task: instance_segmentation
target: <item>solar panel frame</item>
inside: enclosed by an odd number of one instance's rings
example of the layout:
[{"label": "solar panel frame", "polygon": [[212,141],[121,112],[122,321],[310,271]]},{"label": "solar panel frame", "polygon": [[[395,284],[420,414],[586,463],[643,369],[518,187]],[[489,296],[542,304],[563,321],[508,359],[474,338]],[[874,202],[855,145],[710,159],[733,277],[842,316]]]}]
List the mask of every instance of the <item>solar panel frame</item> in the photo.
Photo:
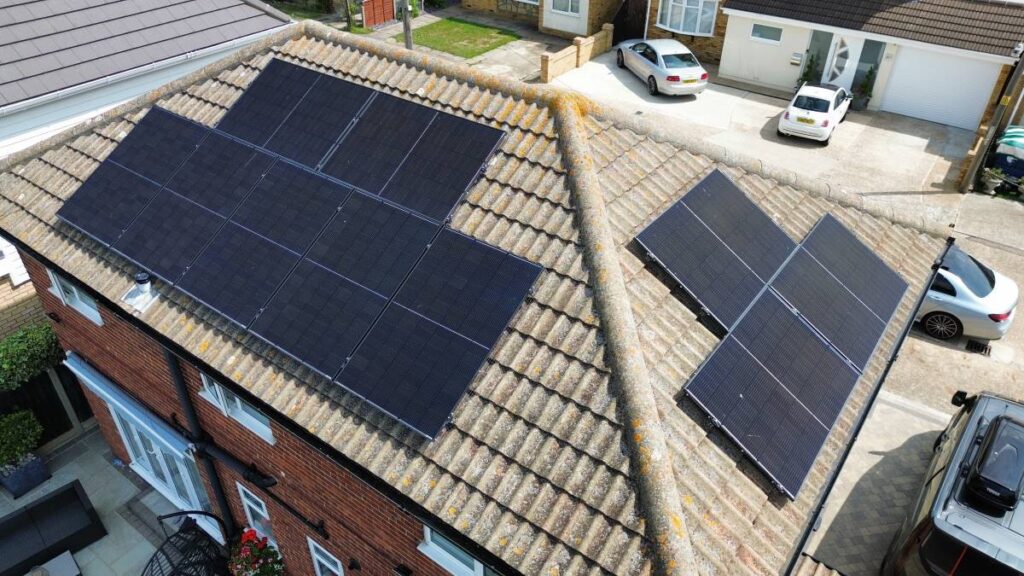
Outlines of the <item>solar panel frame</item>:
[{"label": "solar panel frame", "polygon": [[265,145],[309,90],[323,75],[314,70],[286,62],[273,57],[234,103],[217,125],[218,129],[261,147]]},{"label": "solar panel frame", "polygon": [[[105,246],[110,246],[128,229],[138,216],[161,191],[161,186],[114,163],[102,162],[57,211],[57,217]],[[92,223],[100,222],[99,226],[84,226],[85,219]]]},{"label": "solar panel frame", "polygon": [[206,128],[188,119],[153,105],[146,114],[110,154],[105,161],[115,163],[160,185],[165,184],[194,152],[206,136],[208,132]]}]

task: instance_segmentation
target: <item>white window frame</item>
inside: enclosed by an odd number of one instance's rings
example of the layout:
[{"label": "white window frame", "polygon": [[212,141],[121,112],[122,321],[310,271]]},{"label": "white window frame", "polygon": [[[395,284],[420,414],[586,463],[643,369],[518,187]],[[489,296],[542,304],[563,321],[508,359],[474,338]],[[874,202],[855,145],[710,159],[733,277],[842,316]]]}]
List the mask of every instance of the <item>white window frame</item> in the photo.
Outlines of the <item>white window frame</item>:
[{"label": "white window frame", "polygon": [[[569,10],[560,10],[555,7],[555,2],[560,0],[550,0],[551,4],[551,12],[564,15],[580,17],[580,11],[581,7],[580,5],[583,0],[563,0],[567,3]],[[573,1],[576,3],[576,10],[574,13],[572,10]]]},{"label": "white window frame", "polygon": [[49,291],[59,299],[63,305],[73,308],[96,325],[102,326],[103,322],[95,299],[79,290],[75,285],[66,278],[47,268],[47,273],[50,280],[50,286]]},{"label": "white window frame", "polygon": [[[268,443],[273,445],[275,441],[269,422],[269,418],[253,406],[225,388],[213,379],[204,373],[200,373],[203,386],[199,392],[200,396],[215,406],[226,416],[233,419]],[[259,413],[263,420],[252,415],[250,411]]]},{"label": "white window frame", "polygon": [[539,0],[516,0],[519,2],[525,4],[532,5],[536,6],[539,5]]},{"label": "white window frame", "polygon": [[[315,576],[344,576],[344,569],[342,563],[333,555],[311,538],[307,537],[310,554]],[[328,565],[334,564],[335,568],[329,568],[330,572],[325,572],[320,569],[321,564]]]},{"label": "white window frame", "polygon": [[[483,563],[473,558],[474,565],[470,567],[433,541],[434,533],[429,527],[424,526],[424,539],[418,546],[418,550],[444,569],[454,576],[484,576],[495,572],[488,570]],[[443,538],[450,544],[461,549],[458,545],[442,535],[437,536]],[[469,553],[463,550],[470,557]]]},{"label": "white window frame", "polygon": [[[659,5],[658,13],[656,23],[656,27],[678,34],[697,37],[714,37],[718,13],[720,9],[720,4],[722,0],[695,0],[699,3],[696,8],[697,14],[696,22],[697,24],[697,29],[690,31],[674,28],[668,23],[662,21],[663,14],[671,15],[673,5],[678,5],[679,9],[683,11],[680,20],[680,24],[685,21],[685,13],[687,0],[660,0],[662,4]],[[699,32],[700,22],[700,16],[706,4],[714,4],[714,9],[712,15],[710,32]],[[667,11],[663,11],[662,6],[666,5],[667,3],[669,7]]]},{"label": "white window frame", "polygon": [[236,482],[237,487],[243,511],[245,515],[249,527],[256,531],[261,536],[267,538],[269,544],[279,550],[277,543],[272,534],[265,534],[259,530],[258,525],[254,520],[253,512],[257,513],[266,519],[266,524],[273,524],[268,509],[264,501],[240,483]]},{"label": "white window frame", "polygon": [[[750,39],[753,41],[773,45],[781,45],[781,40],[784,34],[784,29],[781,27],[755,22],[751,25]],[[757,27],[774,29],[779,31],[779,40],[773,40],[754,35],[754,31]]]}]

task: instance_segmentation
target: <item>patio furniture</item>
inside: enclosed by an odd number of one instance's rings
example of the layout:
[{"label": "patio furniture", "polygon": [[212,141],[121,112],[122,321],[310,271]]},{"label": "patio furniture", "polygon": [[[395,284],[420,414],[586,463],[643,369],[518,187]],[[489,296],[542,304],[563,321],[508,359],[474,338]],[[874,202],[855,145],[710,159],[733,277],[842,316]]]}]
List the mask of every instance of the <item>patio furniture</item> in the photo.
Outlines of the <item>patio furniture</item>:
[{"label": "patio furniture", "polygon": [[0,519],[0,576],[22,576],[32,568],[43,564],[66,552],[76,552],[106,535],[106,531],[79,481],[75,480]]}]

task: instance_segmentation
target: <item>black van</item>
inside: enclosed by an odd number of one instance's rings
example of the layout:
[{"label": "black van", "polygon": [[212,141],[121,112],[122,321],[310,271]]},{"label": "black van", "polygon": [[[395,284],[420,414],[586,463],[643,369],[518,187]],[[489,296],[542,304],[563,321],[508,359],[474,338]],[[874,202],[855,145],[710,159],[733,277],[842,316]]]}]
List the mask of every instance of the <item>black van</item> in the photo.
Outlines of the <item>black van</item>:
[{"label": "black van", "polygon": [[1024,512],[1018,510],[1024,472],[1024,405],[996,395],[985,393],[970,397],[959,391],[951,402],[961,408],[935,442],[934,454],[914,508],[897,533],[882,564],[882,576],[1004,576],[1024,574]]}]

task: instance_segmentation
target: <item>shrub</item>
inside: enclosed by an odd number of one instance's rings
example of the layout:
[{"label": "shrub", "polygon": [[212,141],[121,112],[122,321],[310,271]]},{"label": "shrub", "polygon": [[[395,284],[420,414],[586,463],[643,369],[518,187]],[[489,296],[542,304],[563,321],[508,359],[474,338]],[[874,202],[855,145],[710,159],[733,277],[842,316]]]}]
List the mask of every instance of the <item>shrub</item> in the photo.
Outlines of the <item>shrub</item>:
[{"label": "shrub", "polygon": [[63,355],[58,340],[49,323],[41,322],[20,329],[0,342],[0,391],[14,390],[27,381],[58,363]]},{"label": "shrub", "polygon": [[0,416],[0,473],[9,473],[10,469],[20,466],[29,458],[33,450],[38,447],[38,443],[43,433],[43,428],[31,411],[24,410]]},{"label": "shrub", "polygon": [[233,548],[229,566],[230,571],[233,576],[278,576],[284,574],[284,567],[279,553],[273,546],[269,545],[267,537],[260,537],[255,530],[250,528],[244,530],[238,544]]}]

